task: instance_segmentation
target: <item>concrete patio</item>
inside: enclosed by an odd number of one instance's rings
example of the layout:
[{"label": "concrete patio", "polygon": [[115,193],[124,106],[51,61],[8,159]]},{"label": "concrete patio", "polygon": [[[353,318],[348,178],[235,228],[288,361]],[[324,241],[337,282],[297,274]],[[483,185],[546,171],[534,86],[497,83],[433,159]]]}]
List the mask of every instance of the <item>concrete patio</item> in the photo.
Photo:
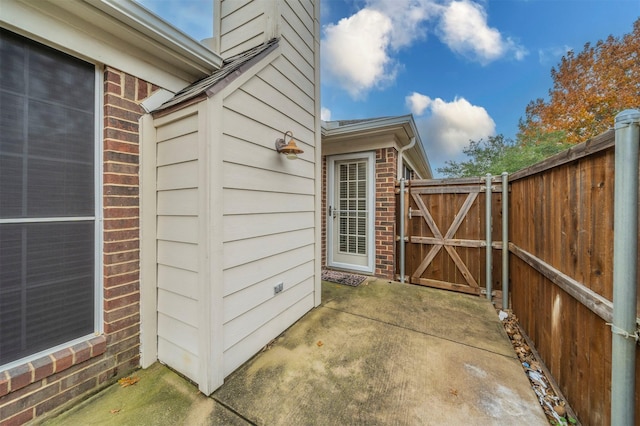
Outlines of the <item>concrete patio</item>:
[{"label": "concrete patio", "polygon": [[141,379],[134,385],[125,387],[115,384],[55,418],[42,419],[46,425],[86,424],[151,425],[238,425],[249,424],[272,425],[344,425],[348,424],[411,425],[474,424],[481,425],[548,424],[494,309],[487,300],[472,296],[379,280],[370,280],[356,287],[323,282],[323,304],[306,315],[249,362],[227,377],[225,384],[209,398],[199,393],[196,387],[160,364],[133,374]]}]

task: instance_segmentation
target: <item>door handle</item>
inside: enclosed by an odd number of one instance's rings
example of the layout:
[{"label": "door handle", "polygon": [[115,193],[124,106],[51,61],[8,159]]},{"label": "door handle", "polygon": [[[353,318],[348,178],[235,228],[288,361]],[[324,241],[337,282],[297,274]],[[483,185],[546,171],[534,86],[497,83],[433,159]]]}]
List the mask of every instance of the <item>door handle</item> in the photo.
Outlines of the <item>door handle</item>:
[{"label": "door handle", "polygon": [[332,206],[329,206],[329,216],[332,217]]}]

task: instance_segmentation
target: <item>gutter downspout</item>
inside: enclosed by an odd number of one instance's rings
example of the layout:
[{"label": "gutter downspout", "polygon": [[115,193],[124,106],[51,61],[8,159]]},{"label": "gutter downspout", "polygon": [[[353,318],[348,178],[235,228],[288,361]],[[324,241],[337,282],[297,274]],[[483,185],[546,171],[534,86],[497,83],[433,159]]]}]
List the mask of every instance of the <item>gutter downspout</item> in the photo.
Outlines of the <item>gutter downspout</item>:
[{"label": "gutter downspout", "polygon": [[405,199],[404,195],[405,191],[405,181],[404,177],[400,179],[400,190],[399,194],[400,200],[400,210],[399,214],[400,218],[399,224],[400,230],[400,243],[399,248],[400,264],[399,266],[400,282],[404,284],[405,282],[405,237],[404,233],[405,223]]},{"label": "gutter downspout", "polygon": [[396,173],[397,171],[397,179],[400,184],[400,191],[399,195],[400,199],[400,223],[399,225],[400,229],[399,233],[400,241],[399,253],[400,257],[400,263],[399,267],[400,273],[400,282],[404,284],[405,280],[405,234],[404,230],[405,226],[405,200],[404,196],[405,192],[405,180],[402,172],[403,168],[403,153],[414,146],[416,141],[416,137],[413,137],[408,145],[404,146],[398,151],[397,166]]},{"label": "gutter downspout", "polygon": [[615,116],[615,160],[614,237],[613,294],[613,319],[610,325],[612,330],[611,403],[611,425],[634,425],[634,405],[635,357],[638,334],[636,326],[638,235],[638,161],[640,130],[640,110],[628,109]]}]

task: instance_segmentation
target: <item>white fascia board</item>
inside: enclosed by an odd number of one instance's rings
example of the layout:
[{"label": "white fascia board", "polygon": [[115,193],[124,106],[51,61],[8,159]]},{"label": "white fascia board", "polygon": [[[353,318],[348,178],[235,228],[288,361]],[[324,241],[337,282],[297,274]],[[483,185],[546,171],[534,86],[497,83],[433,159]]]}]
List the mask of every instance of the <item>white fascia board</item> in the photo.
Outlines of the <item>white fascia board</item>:
[{"label": "white fascia board", "polygon": [[133,0],[82,0],[135,29],[161,44],[180,53],[189,60],[213,71],[219,69],[222,65],[223,59],[205,46],[163,20]]},{"label": "white fascia board", "polygon": [[329,137],[353,133],[372,131],[391,126],[404,125],[411,120],[412,115],[405,115],[407,116],[390,117],[373,120],[369,120],[337,127],[334,127],[335,125],[333,121],[328,122],[324,122],[324,134]]}]

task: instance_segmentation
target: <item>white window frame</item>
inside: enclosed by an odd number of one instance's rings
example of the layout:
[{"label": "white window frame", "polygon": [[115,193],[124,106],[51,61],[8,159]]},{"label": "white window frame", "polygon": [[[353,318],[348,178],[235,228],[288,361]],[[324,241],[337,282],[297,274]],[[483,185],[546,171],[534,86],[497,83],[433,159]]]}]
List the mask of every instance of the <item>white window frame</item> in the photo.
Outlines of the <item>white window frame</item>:
[{"label": "white window frame", "polygon": [[327,180],[326,184],[327,192],[327,210],[329,205],[333,206],[335,195],[335,163],[342,160],[348,160],[367,159],[367,167],[368,191],[370,196],[367,202],[368,213],[367,218],[368,227],[367,232],[367,260],[368,266],[363,266],[343,263],[335,261],[333,256],[334,236],[335,230],[333,229],[332,218],[328,213],[328,209],[325,213],[327,236],[326,254],[327,266],[347,270],[368,273],[373,273],[376,267],[375,260],[376,245],[375,234],[376,195],[376,155],[374,151],[362,152],[329,156],[327,158]]}]

